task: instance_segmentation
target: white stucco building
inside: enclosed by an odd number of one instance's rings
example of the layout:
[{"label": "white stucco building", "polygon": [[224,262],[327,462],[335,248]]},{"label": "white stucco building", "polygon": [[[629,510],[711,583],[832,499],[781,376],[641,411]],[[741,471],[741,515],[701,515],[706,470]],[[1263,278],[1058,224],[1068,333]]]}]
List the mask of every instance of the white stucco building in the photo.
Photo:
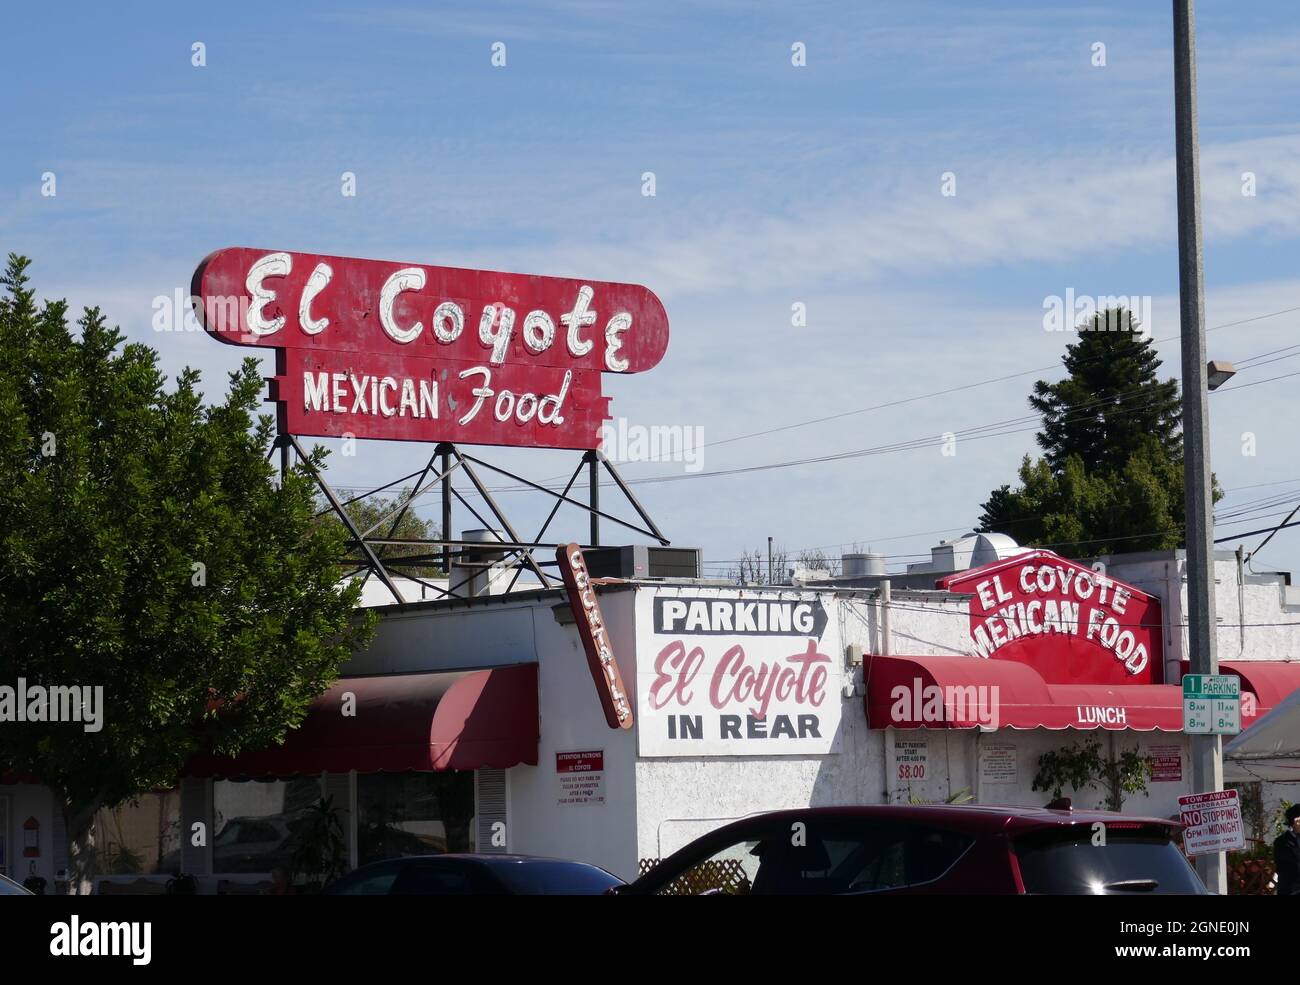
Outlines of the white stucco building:
[{"label": "white stucco building", "polygon": [[[980,803],[1045,804],[1052,794],[1032,788],[1042,753],[1094,738],[1107,756],[1134,749],[1155,764],[1147,790],[1126,799],[1125,813],[1169,816],[1192,786],[1178,685],[1186,648],[1184,556],[1172,551],[1102,558],[1096,567],[1019,549],[996,551],[976,570],[921,570],[901,579],[869,575],[816,585],[740,588],[689,580],[602,580],[596,592],[615,659],[636,707],[631,729],[607,725],[568,596],[558,589],[383,607],[375,641],[343,668],[344,678],[314,705],[306,725],[281,748],[231,761],[196,761],[178,790],[149,807],[179,834],[169,842],[158,834],[152,870],[194,873],[205,891],[263,879],[296,815],[325,792],[341,810],[351,864],[419,851],[507,851],[586,860],[627,878],[708,830],[746,814],[788,807],[945,800],[962,793]],[[1285,576],[1242,574],[1232,554],[1217,564],[1220,660],[1241,677],[1248,724],[1300,686],[1300,603]],[[57,816],[43,786],[0,784],[10,846],[17,846],[24,817],[42,818],[43,851],[33,867],[9,850],[10,872],[55,877],[61,864]],[[1265,784],[1265,811],[1300,794],[1295,784]],[[1102,806],[1105,790],[1066,791],[1078,806]],[[213,837],[198,847],[179,835],[206,824]],[[978,699],[967,709],[954,704],[952,690],[968,687]],[[351,694],[354,714],[340,711]]]}]

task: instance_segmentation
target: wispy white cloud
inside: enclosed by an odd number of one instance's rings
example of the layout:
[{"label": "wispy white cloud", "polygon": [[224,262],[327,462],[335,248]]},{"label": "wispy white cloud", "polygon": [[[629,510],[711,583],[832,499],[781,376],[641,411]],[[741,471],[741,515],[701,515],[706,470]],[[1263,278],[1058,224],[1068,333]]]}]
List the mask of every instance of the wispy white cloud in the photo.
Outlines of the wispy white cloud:
[{"label": "wispy white cloud", "polygon": [[[672,295],[769,288],[778,284],[878,284],[898,276],[927,276],[997,266],[1115,256],[1172,243],[1176,229],[1172,157],[1101,152],[1094,156],[975,163],[957,172],[957,196],[942,196],[939,172],[798,215],[774,215],[771,210],[703,211],[668,208],[656,231],[625,243],[565,239],[545,245],[546,255],[563,266],[615,276],[631,273]],[[1300,137],[1251,140],[1203,147],[1201,163],[1205,230],[1213,241],[1247,236],[1284,237],[1300,235]],[[1257,196],[1243,196],[1242,172],[1256,173]],[[540,250],[524,246],[506,252],[535,259]]]}]

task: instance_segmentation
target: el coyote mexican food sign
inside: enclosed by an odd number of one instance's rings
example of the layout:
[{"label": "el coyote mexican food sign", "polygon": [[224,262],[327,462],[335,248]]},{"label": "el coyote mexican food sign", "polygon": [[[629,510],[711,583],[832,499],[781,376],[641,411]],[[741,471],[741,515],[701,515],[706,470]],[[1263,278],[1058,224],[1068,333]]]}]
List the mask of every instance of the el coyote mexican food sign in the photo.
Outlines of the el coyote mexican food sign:
[{"label": "el coyote mexican food sign", "polygon": [[657,365],[666,350],[669,331],[665,308],[650,290],[637,285],[231,247],[211,253],[197,268],[190,291],[202,326],[224,343],[276,349],[277,363],[270,399],[278,404],[280,430],[290,434],[590,449],[597,447],[609,400],[602,392],[602,375],[638,373]]},{"label": "el coyote mexican food sign", "polygon": [[1160,599],[1137,588],[1044,550],[1033,550],[981,567],[940,578],[938,588],[970,594],[970,634],[974,653],[983,658],[1016,660],[1034,667],[1049,684],[1157,684],[1163,681],[1162,613]]}]

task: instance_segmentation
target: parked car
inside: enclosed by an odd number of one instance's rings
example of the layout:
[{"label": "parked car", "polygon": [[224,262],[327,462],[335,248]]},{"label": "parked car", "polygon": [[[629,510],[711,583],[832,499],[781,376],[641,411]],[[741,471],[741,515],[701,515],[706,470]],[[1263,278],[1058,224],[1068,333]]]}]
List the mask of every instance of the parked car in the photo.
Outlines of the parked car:
[{"label": "parked car", "polygon": [[0,873],[0,896],[9,895],[35,895],[20,884]]},{"label": "parked car", "polygon": [[212,841],[213,870],[222,873],[256,873],[269,872],[277,866],[287,864],[292,853],[294,831],[302,823],[302,814],[262,817],[236,817],[228,819]]},{"label": "parked car", "polygon": [[473,854],[442,854],[399,858],[367,864],[340,878],[322,890],[324,895],[600,895],[624,884],[621,879],[594,865],[564,860],[519,855]]},{"label": "parked car", "polygon": [[795,810],[764,814],[731,823],[686,845],[636,880],[612,891],[626,895],[938,894],[1206,894],[1204,885],[1174,842],[1181,827],[1173,821],[1098,811],[1051,810],[1031,807],[883,805]]}]

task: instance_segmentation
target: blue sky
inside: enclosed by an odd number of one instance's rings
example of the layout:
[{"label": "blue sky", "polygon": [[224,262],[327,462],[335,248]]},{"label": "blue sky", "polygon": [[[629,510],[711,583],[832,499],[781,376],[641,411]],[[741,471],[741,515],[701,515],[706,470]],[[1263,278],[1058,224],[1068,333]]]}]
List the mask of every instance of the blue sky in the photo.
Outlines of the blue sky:
[{"label": "blue sky", "polygon": [[[156,346],[168,371],[197,366],[214,396],[241,353],[198,334],[153,332],[153,298],[187,288],[195,264],[214,248],[240,245],[646,283],[665,301],[674,333],[666,359],[654,372],[607,382],[614,414],[634,424],[700,426],[710,443],[1057,363],[1067,337],[1042,330],[1043,300],[1050,295],[1151,295],[1155,337],[1178,333],[1170,5],[1110,3],[1064,8],[1037,4],[711,3],[636,5],[584,0],[552,4],[273,5],[229,3],[190,12],[175,4],[29,6],[0,36],[6,112],[0,139],[0,248],[32,255],[39,292],[101,307],[132,338]],[[1202,2],[1197,10],[1208,327],[1264,317],[1210,333],[1210,354],[1235,361],[1297,343],[1300,308],[1300,59],[1300,12],[1291,4]],[[773,537],[788,549],[874,547],[897,567],[974,523],[990,489],[1010,480],[1033,439],[1030,431],[959,443],[953,457],[934,446],[813,466],[640,485],[637,492],[675,544],[699,545],[718,566]],[[895,443],[1024,415],[1032,376],[704,449],[705,472]],[[1216,394],[1212,402],[1214,467],[1233,507],[1300,487],[1292,411],[1298,376]],[[353,487],[419,468],[419,447],[375,442],[331,461],[331,481]],[[568,473],[571,454],[496,451],[495,459],[540,479]],[[1300,569],[1300,531],[1283,531],[1259,558],[1258,567]],[[627,463],[627,478],[682,475],[681,463]],[[1243,385],[1300,370],[1285,359],[1240,373]],[[536,523],[547,507],[506,493],[520,517]],[[583,518],[563,516],[556,534],[583,537]],[[1178,372],[1177,342],[1161,346],[1170,375]],[[356,174],[357,196],[340,195],[342,172]],[[790,325],[793,303],[807,305],[807,326]],[[956,196],[940,195],[942,173],[956,174]],[[43,173],[56,174],[57,196],[41,196]],[[655,172],[656,196],[642,196],[642,172]],[[1281,516],[1221,529],[1220,535],[1267,525]],[[206,66],[191,65],[192,43],[206,45]],[[807,66],[791,65],[793,43],[806,45]],[[506,67],[490,64],[496,41],[506,44]],[[1255,174],[1256,195],[1241,195],[1244,171]],[[1105,44],[1105,66],[1092,64],[1095,43]],[[1241,454],[1249,431],[1257,454]]]}]

